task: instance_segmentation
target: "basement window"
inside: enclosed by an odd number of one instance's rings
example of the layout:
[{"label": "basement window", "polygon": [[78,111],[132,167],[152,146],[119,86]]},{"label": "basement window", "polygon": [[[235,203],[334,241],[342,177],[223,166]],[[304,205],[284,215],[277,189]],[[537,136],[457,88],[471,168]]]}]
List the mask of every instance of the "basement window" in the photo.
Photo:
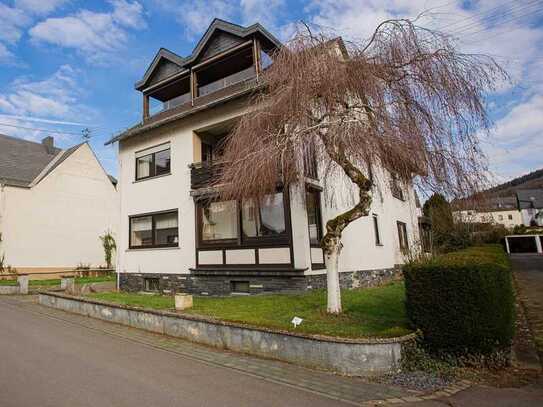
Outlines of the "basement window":
[{"label": "basement window", "polygon": [[144,282],[145,291],[150,291],[155,292],[159,291],[159,278],[146,278],[145,277]]},{"label": "basement window", "polygon": [[249,294],[249,282],[247,281],[231,281],[231,290],[232,294]]}]

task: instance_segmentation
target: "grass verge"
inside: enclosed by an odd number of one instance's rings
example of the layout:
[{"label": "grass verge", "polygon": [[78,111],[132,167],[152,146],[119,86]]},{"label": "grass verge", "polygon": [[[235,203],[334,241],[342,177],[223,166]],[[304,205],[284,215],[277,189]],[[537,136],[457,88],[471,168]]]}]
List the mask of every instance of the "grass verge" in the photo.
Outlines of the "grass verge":
[{"label": "grass verge", "polygon": [[[107,276],[89,277],[80,277],[75,279],[75,284],[83,284],[103,282],[116,281],[116,275],[108,275]],[[29,283],[30,286],[60,286],[61,279],[46,279],[42,280],[30,280]],[[5,286],[13,286],[17,285],[17,280],[0,280],[0,285]]]},{"label": "grass verge", "polygon": [[[354,290],[346,290],[342,292],[343,308],[344,312],[337,316],[326,314],[326,293],[323,289],[300,294],[291,294],[251,296],[217,297],[194,297],[194,308],[183,312],[189,314],[200,315],[233,322],[237,322],[260,327],[265,327],[309,334],[317,334],[330,336],[351,338],[364,337],[394,337],[410,333],[404,305],[405,295],[403,282],[395,282],[382,287]],[[131,306],[159,309],[174,309],[174,298],[169,296],[128,293],[115,293],[110,292],[92,294],[88,297]],[[303,323],[295,329],[290,322],[295,315],[304,319]]]}]

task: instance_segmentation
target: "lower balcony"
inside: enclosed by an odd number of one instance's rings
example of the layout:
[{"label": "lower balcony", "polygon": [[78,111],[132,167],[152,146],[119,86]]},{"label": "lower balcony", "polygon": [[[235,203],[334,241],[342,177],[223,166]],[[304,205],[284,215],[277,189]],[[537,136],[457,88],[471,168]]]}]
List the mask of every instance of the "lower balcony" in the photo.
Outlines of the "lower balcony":
[{"label": "lower balcony", "polygon": [[191,189],[194,190],[212,187],[215,182],[217,181],[221,174],[224,167],[224,162],[219,162],[205,161],[203,162],[194,163],[190,165],[191,173]]}]

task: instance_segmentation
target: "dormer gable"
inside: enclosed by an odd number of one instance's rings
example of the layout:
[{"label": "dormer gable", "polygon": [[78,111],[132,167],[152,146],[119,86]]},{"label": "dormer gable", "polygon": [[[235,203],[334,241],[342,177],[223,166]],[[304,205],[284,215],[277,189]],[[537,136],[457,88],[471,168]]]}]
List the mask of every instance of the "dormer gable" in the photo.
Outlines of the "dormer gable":
[{"label": "dormer gable", "polygon": [[216,55],[226,50],[237,46],[247,41],[240,37],[221,30],[216,30],[211,37],[196,59],[193,61],[196,63],[203,61]]},{"label": "dormer gable", "polygon": [[138,90],[143,90],[142,89],[160,82],[176,74],[185,70],[184,66],[185,59],[170,51],[162,47],[157,53],[145,73],[143,78],[135,84],[135,89]]}]

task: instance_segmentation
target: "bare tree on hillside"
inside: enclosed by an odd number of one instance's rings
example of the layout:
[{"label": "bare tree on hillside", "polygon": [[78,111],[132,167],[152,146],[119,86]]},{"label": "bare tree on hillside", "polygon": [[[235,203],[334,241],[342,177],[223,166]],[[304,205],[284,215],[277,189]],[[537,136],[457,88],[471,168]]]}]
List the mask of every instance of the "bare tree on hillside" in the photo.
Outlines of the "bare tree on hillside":
[{"label": "bare tree on hillside", "polygon": [[321,167],[326,169],[320,178],[345,177],[356,186],[357,202],[347,211],[328,221],[321,243],[327,262],[328,313],[341,313],[341,304],[338,269],[342,232],[351,222],[368,215],[372,199],[371,168],[383,169],[404,183],[416,182],[426,190],[446,192],[450,196],[466,195],[477,189],[485,170],[477,134],[490,126],[483,98],[507,75],[493,59],[486,56],[461,53],[447,35],[417,26],[413,21],[403,19],[382,21],[367,42],[344,44],[341,40],[324,34],[314,34],[307,28],[299,31],[295,38],[273,56],[273,64],[261,75],[266,86],[250,102],[250,112],[242,117],[227,140],[223,159],[229,163],[218,182],[223,198],[251,198],[258,199],[275,192],[278,185],[304,185],[303,161],[310,154],[316,154]]}]

